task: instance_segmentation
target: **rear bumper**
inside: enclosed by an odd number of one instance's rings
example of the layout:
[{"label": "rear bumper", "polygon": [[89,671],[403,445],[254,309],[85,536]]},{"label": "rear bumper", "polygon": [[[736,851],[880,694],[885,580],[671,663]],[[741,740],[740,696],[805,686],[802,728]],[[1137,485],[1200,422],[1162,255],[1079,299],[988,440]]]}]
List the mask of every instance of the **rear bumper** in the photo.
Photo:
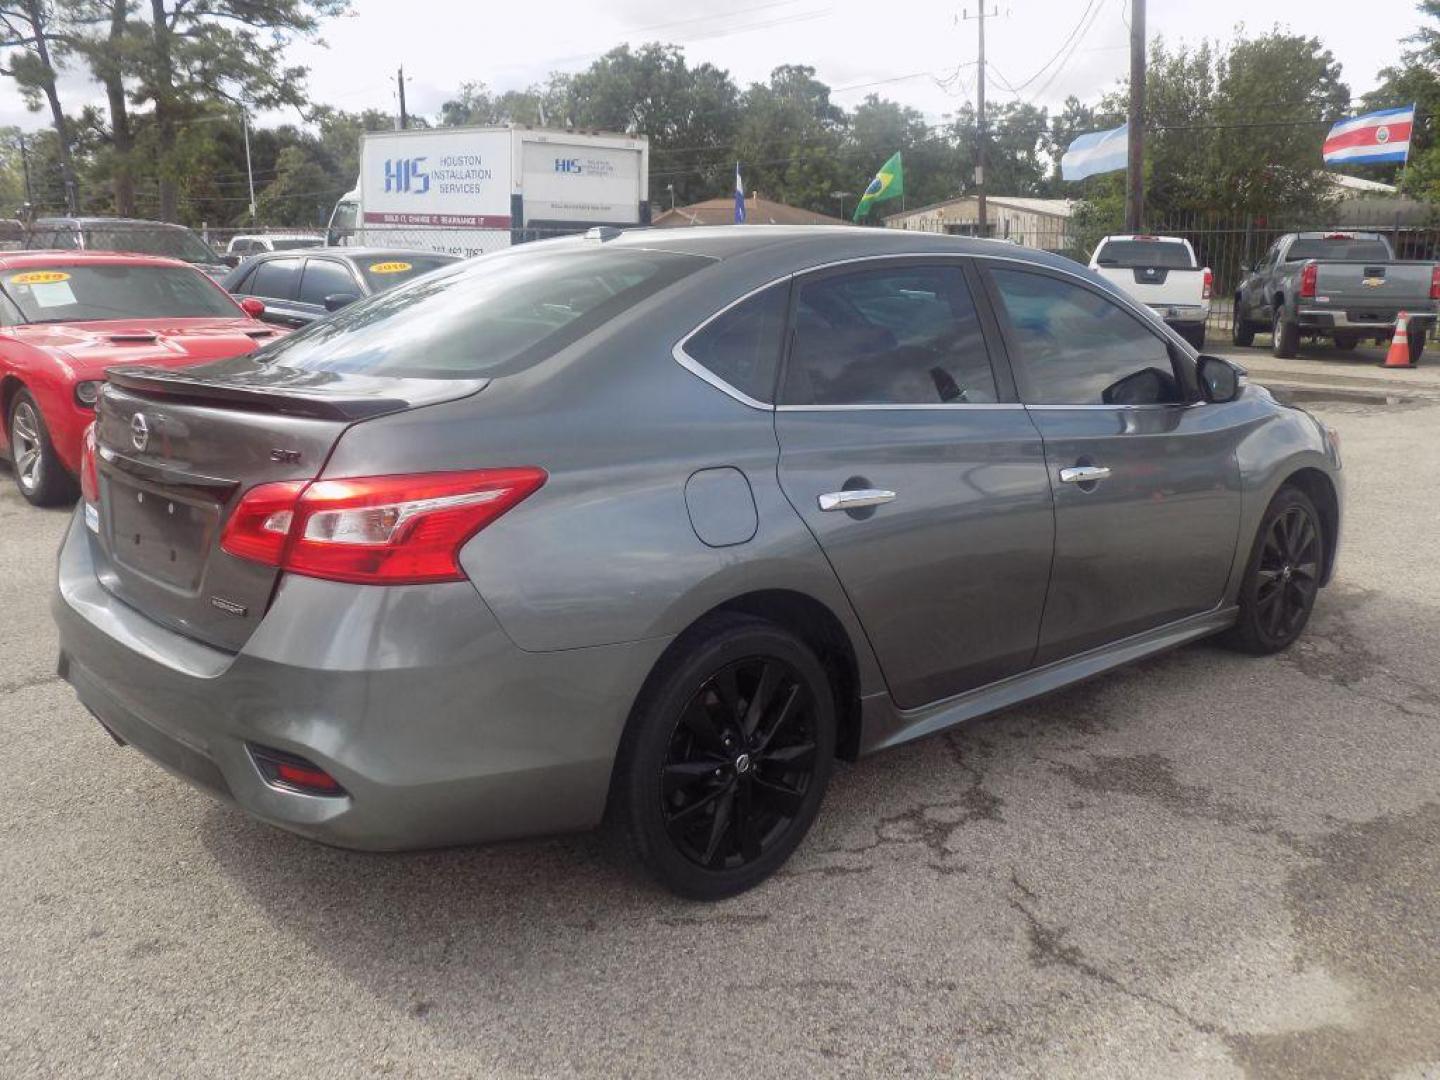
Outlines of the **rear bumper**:
[{"label": "rear bumper", "polygon": [[1208,320],[1209,305],[1157,304],[1148,304],[1151,310],[1170,326],[1191,326],[1204,323]]},{"label": "rear bumper", "polygon": [[[1313,330],[1340,329],[1360,331],[1364,335],[1387,336],[1392,334],[1400,311],[1393,309],[1388,309],[1360,312],[1354,309],[1337,311],[1318,309],[1300,309],[1297,316],[1300,329]],[[1437,316],[1434,311],[1406,311],[1408,325],[1412,327],[1418,326],[1433,327]]]},{"label": "rear bumper", "polygon": [[[387,851],[591,828],[603,814],[616,749],[637,690],[668,641],[664,639],[545,653],[526,653],[513,645],[468,583],[384,589],[348,586],[286,577],[267,616],[240,654],[223,653],[166,629],[112,597],[96,579],[86,530],[77,514],[62,548],[52,608],[60,638],[59,673],[107,729],[170,771],[268,822],[337,846]],[[267,785],[250,754],[256,745],[303,755],[334,776],[348,793],[340,798],[306,795]]]}]

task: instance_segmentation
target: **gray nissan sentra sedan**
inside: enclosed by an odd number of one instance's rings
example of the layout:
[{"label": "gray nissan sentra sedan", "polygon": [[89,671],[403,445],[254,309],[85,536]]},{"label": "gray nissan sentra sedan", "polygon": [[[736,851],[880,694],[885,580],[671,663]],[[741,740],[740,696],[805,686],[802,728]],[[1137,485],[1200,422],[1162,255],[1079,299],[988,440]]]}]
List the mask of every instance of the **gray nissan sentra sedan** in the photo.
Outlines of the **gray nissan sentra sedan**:
[{"label": "gray nissan sentra sedan", "polygon": [[740,227],[591,235],[529,245],[451,267],[353,306],[252,356],[180,371],[127,369],[104,387],[83,472],[85,494],[60,553],[56,599],[63,676],[110,733],[181,776],[270,822],[332,844],[377,850],[460,843],[614,824],[659,881],[685,895],[714,899],[755,885],[785,861],[815,820],[834,761],[897,745],[1172,646],[1217,633],[1251,654],[1279,651],[1297,639],[1334,564],[1340,521],[1340,463],[1334,435],[1303,411],[1282,405],[1223,360],[1196,355],[1147,311],[1075,263],[1002,243],[868,229]]}]

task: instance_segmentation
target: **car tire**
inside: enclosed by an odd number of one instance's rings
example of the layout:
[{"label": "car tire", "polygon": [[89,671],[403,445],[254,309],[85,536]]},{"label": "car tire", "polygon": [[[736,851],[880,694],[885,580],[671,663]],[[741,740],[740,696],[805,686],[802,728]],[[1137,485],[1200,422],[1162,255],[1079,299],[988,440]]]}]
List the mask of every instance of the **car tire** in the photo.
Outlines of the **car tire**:
[{"label": "car tire", "polygon": [[1236,347],[1252,347],[1256,331],[1253,323],[1241,317],[1238,306],[1232,324],[1232,344]]},{"label": "car tire", "polygon": [[1251,655],[1267,655],[1286,650],[1306,628],[1319,590],[1326,556],[1324,525],[1311,499],[1297,487],[1285,486],[1275,495],[1260,522],[1238,596],[1239,612],[1236,624],[1221,637],[1224,644]]},{"label": "car tire", "polygon": [[16,484],[23,497],[33,505],[43,507],[61,505],[76,500],[78,489],[73,478],[66,472],[55,451],[42,411],[28,390],[20,390],[14,395],[7,420],[7,434]]},{"label": "car tire", "polygon": [[1283,311],[1277,310],[1274,321],[1272,332],[1273,336],[1272,353],[1277,358],[1293,358],[1297,355],[1299,342],[1299,327],[1297,323],[1284,318]]},{"label": "car tire", "polygon": [[1359,345],[1359,334],[1346,333],[1333,335],[1332,343],[1335,349],[1341,351],[1352,351]]},{"label": "car tire", "polygon": [[1413,364],[1418,364],[1424,349],[1427,337],[1427,328],[1422,327],[1416,329],[1409,333],[1408,338],[1409,362]]},{"label": "car tire", "polygon": [[633,709],[618,755],[611,801],[612,821],[626,836],[632,853],[655,880],[679,895],[698,900],[719,900],[758,885],[785,862],[815,821],[833,765],[836,742],[836,707],[829,677],[814,652],[793,634],[767,621],[743,614],[725,614],[703,620],[676,640],[648,680]]}]

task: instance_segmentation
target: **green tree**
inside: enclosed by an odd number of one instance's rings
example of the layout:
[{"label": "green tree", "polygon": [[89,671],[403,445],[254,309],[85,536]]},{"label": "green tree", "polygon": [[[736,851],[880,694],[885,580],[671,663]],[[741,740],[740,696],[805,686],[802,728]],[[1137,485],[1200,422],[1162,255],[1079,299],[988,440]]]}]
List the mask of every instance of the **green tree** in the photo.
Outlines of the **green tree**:
[{"label": "green tree", "polygon": [[66,206],[72,212],[77,208],[79,193],[73,154],[73,136],[58,93],[58,70],[69,52],[70,33],[63,21],[63,15],[43,0],[8,0],[0,6],[0,53],[8,53],[8,65],[0,66],[0,74],[14,79],[23,97],[32,109],[40,109],[42,99],[49,112],[55,133]]},{"label": "green tree", "polygon": [[[1398,183],[1407,194],[1440,203],[1440,26],[1426,25],[1404,40],[1410,47],[1402,54],[1403,66],[1385,68],[1379,73],[1381,84],[1362,100],[1366,110],[1398,107],[1413,103],[1417,105],[1416,121],[1411,136],[1409,161],[1402,169],[1399,165],[1371,166],[1365,170],[1377,179]],[[1424,0],[1416,8],[1423,17],[1440,24],[1440,0]]]},{"label": "green tree", "polygon": [[281,150],[277,159],[275,177],[257,198],[260,220],[268,225],[302,226],[313,227],[324,222],[337,197],[349,188],[349,180],[340,188],[313,153],[303,146],[291,145]]},{"label": "green tree", "polygon": [[[787,65],[775,68],[767,84],[753,83],[742,95],[735,157],[744,165],[746,187],[769,198],[820,211],[836,207],[830,192],[845,189],[840,153],[846,130],[846,114],[830,100],[829,88],[815,77],[815,70],[809,66]],[[734,166],[715,160],[710,185],[719,187]],[[870,174],[884,162],[883,157],[868,164]],[[852,178],[850,187],[858,192],[869,179],[867,175],[857,188]]]}]

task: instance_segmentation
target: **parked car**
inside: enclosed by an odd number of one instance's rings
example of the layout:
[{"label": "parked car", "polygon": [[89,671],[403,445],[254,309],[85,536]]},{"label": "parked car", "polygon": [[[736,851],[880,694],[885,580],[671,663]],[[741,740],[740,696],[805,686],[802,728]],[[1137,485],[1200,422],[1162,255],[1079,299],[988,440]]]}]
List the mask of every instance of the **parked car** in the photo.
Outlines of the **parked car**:
[{"label": "parked car", "polygon": [[356,304],[250,357],[179,372],[134,368],[115,373],[100,397],[86,506],[73,520],[58,562],[59,672],[115,737],[262,819],[335,845],[391,850],[586,828],[610,819],[657,879],[684,895],[715,898],[756,885],[785,861],[815,820],[834,761],[906,742],[1184,642],[1219,633],[1253,654],[1280,651],[1296,640],[1334,566],[1341,514],[1340,463],[1333,433],[1213,357],[1197,357],[1140,304],[1070,261],[1012,245],[916,232],[771,226],[610,232],[532,244],[455,265]]},{"label": "parked car", "polygon": [[1210,267],[1201,267],[1189,242],[1183,238],[1147,235],[1120,235],[1104,237],[1097,246],[1089,264],[1090,268],[1152,310],[1198,350],[1204,348],[1206,325],[1210,312],[1213,277]]},{"label": "parked car", "polygon": [[49,217],[36,219],[28,225],[25,248],[32,250],[64,250],[109,251],[159,256],[184,261],[217,280],[229,271],[220,256],[194,231],[182,225],[145,220],[108,217]]},{"label": "parked car", "polygon": [[80,468],[82,434],[92,421],[100,385],[113,365],[143,363],[152,367],[175,367],[247,353],[283,334],[255,320],[256,302],[246,311],[209,278],[179,260],[99,252],[21,252],[0,254],[0,424],[0,450],[8,453],[21,495],[38,506],[74,500]]},{"label": "parked car", "polygon": [[1389,241],[1379,233],[1334,231],[1287,234],[1276,241],[1253,269],[1241,268],[1246,274],[1235,294],[1233,341],[1236,346],[1251,346],[1256,333],[1268,328],[1272,331],[1272,351],[1277,358],[1295,357],[1301,337],[1330,338],[1337,349],[1354,349],[1362,338],[1390,341],[1400,312],[1407,312],[1410,361],[1419,360],[1440,301],[1440,267],[1433,263],[1395,260]]},{"label": "parked car", "polygon": [[229,240],[223,259],[226,265],[233,268],[249,256],[266,252],[298,250],[324,246],[325,241],[322,236],[302,234],[255,234],[234,236]]},{"label": "parked car", "polygon": [[222,284],[236,296],[256,298],[265,304],[265,321],[292,328],[302,327],[361,298],[391,289],[416,277],[458,261],[458,256],[394,249],[364,248],[328,249],[303,255],[281,252],[260,254],[245,261],[225,278]]}]

